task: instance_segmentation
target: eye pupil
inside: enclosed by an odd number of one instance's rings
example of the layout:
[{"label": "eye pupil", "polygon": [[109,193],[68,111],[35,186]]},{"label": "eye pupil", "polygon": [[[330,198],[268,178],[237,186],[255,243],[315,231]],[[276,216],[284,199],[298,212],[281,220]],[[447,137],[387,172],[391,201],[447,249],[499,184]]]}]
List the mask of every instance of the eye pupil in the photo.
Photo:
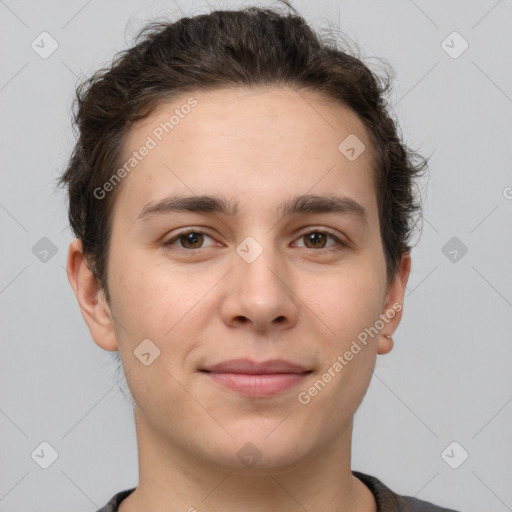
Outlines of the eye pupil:
[{"label": "eye pupil", "polygon": [[[314,248],[318,248],[318,243],[320,240],[320,244],[322,248],[324,246],[326,237],[325,234],[314,232],[307,235],[306,236],[308,242],[312,242],[314,246]],[[323,240],[324,244],[321,243]]]},{"label": "eye pupil", "polygon": [[185,247],[188,243],[194,246],[193,248],[198,248],[195,246],[203,244],[202,243],[202,236],[204,236],[200,233],[191,232],[180,236],[180,240]]}]

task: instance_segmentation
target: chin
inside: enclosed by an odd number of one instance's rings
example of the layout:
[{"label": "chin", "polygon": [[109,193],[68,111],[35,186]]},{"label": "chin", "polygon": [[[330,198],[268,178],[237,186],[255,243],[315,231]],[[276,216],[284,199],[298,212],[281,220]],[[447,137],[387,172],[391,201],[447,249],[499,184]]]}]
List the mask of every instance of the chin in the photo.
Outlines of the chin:
[{"label": "chin", "polygon": [[304,441],[304,433],[300,434],[285,427],[286,419],[280,426],[278,421],[274,418],[266,418],[261,420],[253,420],[249,422],[239,422],[236,427],[226,427],[233,437],[224,436],[223,442],[217,442],[213,444],[215,451],[212,455],[217,462],[222,461],[222,465],[229,466],[230,470],[252,473],[263,471],[273,471],[284,470],[294,465],[307,454],[308,448]]}]

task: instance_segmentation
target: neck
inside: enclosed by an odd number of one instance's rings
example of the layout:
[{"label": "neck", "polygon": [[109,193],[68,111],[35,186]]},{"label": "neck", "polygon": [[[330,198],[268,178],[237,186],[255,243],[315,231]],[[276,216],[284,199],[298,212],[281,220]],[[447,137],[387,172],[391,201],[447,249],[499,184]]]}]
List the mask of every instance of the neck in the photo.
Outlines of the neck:
[{"label": "neck", "polygon": [[367,487],[350,472],[352,421],[340,435],[335,445],[329,444],[314,453],[292,463],[261,466],[257,465],[246,469],[217,464],[182,448],[171,444],[153,431],[144,419],[135,413],[139,457],[139,483],[136,490],[120,504],[119,512],[139,512],[146,509],[155,512],[200,512],[206,510],[210,512],[224,512],[228,510],[243,510],[247,512],[265,511],[273,512],[313,510],[317,512],[376,512],[376,505],[373,496]]}]

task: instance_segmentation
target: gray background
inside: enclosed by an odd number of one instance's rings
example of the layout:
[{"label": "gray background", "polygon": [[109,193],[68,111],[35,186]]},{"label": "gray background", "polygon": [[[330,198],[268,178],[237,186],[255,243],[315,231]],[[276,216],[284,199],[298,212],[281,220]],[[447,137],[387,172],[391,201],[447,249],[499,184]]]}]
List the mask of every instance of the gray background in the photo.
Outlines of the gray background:
[{"label": "gray background", "polygon": [[[293,3],[317,29],[336,22],[360,46],[369,62],[376,56],[386,58],[396,71],[395,89],[391,99],[408,143],[431,155],[429,180],[424,182],[425,219],[420,240],[413,252],[413,266],[406,294],[403,320],[394,338],[396,348],[388,355],[379,357],[373,381],[356,418],[352,468],[377,476],[395,491],[466,511],[512,511],[512,371],[512,271],[512,181],[510,147],[512,126],[511,1],[323,1],[314,3],[303,0]],[[164,15],[196,14],[211,10],[205,2],[127,1],[0,1],[0,34],[2,50],[0,73],[1,157],[0,221],[2,230],[0,288],[1,326],[0,389],[0,510],[14,512],[96,511],[115,493],[138,484],[136,437],[131,407],[116,383],[112,355],[96,346],[90,337],[65,274],[67,248],[73,236],[67,227],[65,193],[54,190],[54,179],[63,169],[74,139],[70,126],[70,107],[76,82],[109,62],[115,52],[125,48],[146,21]],[[45,60],[30,47],[42,31],[48,31],[60,46]],[[45,470],[30,456],[46,440],[59,455],[53,464]],[[250,2],[211,2],[212,6],[233,8]],[[45,236],[54,244],[56,253],[43,254]],[[465,43],[457,36],[446,39],[455,30],[470,46],[454,59]],[[447,464],[460,463],[464,448],[470,457],[455,470]],[[441,454],[453,440],[459,444],[446,457]]]}]

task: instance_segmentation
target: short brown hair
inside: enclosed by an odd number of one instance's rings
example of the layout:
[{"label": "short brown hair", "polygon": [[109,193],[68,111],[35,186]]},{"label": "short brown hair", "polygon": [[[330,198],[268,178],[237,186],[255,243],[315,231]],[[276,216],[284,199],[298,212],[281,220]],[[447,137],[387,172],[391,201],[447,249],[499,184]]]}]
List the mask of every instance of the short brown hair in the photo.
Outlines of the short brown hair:
[{"label": "short brown hair", "polygon": [[89,267],[96,276],[109,299],[106,268],[112,221],[111,217],[112,207],[120,186],[115,187],[104,199],[98,199],[94,194],[118,169],[122,144],[133,123],[151,114],[158,105],[180,93],[214,89],[228,86],[251,87],[281,85],[319,93],[327,99],[347,107],[357,114],[364,124],[370,137],[375,162],[374,179],[379,214],[380,230],[389,283],[398,270],[402,254],[411,249],[410,240],[415,221],[414,214],[421,212],[420,197],[416,192],[415,179],[426,166],[427,160],[411,150],[401,141],[398,126],[388,111],[385,97],[389,90],[391,81],[389,72],[384,78],[376,75],[360,59],[337,47],[336,43],[323,41],[288,3],[284,2],[295,14],[284,14],[275,10],[252,7],[231,11],[219,10],[193,17],[184,17],[174,22],[151,22],[139,33],[134,46],[116,55],[110,67],[101,69],[77,87],[73,123],[78,132],[78,138],[66,170],[59,179],[59,185],[67,185],[69,196],[69,220],[75,236],[81,239]]}]

